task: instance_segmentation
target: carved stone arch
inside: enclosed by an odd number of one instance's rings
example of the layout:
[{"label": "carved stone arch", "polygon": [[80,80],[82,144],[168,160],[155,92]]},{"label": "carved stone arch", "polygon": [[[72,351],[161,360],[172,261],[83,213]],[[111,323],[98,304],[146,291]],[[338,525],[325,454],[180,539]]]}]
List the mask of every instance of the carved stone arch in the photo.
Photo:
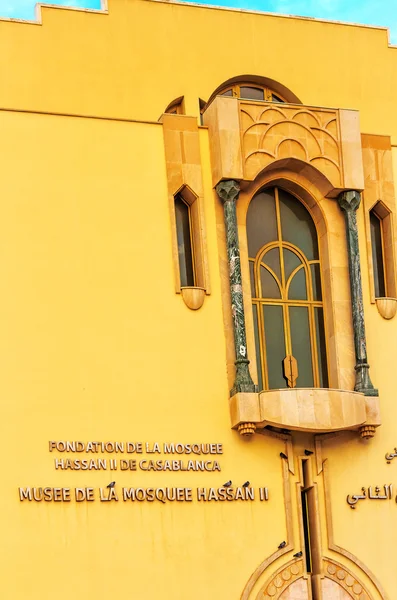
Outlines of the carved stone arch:
[{"label": "carved stone arch", "polygon": [[[335,595],[335,600],[362,600],[374,600],[374,598],[369,592],[364,585],[356,576],[356,575],[345,566],[328,558],[324,558],[324,578],[322,581],[322,590],[324,597],[332,599]],[[344,595],[340,592],[341,588],[344,592]]]},{"label": "carved stone arch", "polygon": [[307,209],[311,215],[317,229],[324,286],[328,291],[324,299],[324,312],[328,343],[329,388],[352,390],[355,383],[353,333],[349,284],[349,272],[344,219],[336,200],[325,196],[330,190],[329,180],[314,167],[296,159],[277,160],[277,167],[266,168],[251,182],[243,182],[237,209],[246,322],[248,351],[251,361],[253,380],[257,383],[257,371],[255,357],[254,327],[251,306],[251,297],[246,228],[246,217],[249,204],[255,194],[266,187],[279,186],[295,196]]},{"label": "carved stone arch", "polygon": [[[267,578],[261,586],[258,578],[254,585],[245,588],[240,600],[308,600],[312,599],[310,576],[305,573],[303,560],[294,559],[276,570],[269,577],[267,568],[259,579]],[[322,597],[327,600],[377,600],[379,596],[375,598],[353,572],[345,566],[328,558],[324,558],[323,563],[324,567],[321,579],[321,587]]]},{"label": "carved stone arch", "polygon": [[[299,188],[307,192],[316,200],[316,204],[319,204],[321,198],[338,197],[333,184],[327,175],[305,160],[300,159],[296,157],[286,157],[275,160],[260,171],[258,173],[253,181],[246,180],[241,183],[242,189],[255,189],[264,185],[263,182],[280,177],[285,178],[288,186],[288,181],[295,181]],[[307,196],[302,200],[313,206],[313,198],[311,201]]]},{"label": "carved stone arch", "polygon": [[[291,597],[295,600],[309,600],[311,595],[310,592],[310,583],[307,576],[304,573],[304,567],[303,560],[296,560],[294,559],[280,568],[269,577],[261,588],[251,596],[247,597],[247,600],[270,600],[286,599]],[[293,591],[293,596],[290,595],[289,591]]]}]

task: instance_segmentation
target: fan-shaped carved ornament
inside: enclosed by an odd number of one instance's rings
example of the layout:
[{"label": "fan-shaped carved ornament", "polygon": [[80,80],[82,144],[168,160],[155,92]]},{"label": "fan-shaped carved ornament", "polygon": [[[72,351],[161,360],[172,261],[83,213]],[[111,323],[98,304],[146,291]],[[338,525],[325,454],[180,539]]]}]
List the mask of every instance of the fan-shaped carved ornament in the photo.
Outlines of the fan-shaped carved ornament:
[{"label": "fan-shaped carved ornament", "polygon": [[[257,595],[256,600],[275,600],[283,597],[283,593],[303,577],[304,569],[303,560],[296,560],[285,565],[275,573],[266,582]],[[297,587],[302,587],[306,595],[297,597],[301,600],[305,600],[308,598],[307,593],[307,578]],[[288,598],[287,594],[284,598]]]},{"label": "fan-shaped carved ornament", "polygon": [[[329,596],[336,584],[347,592],[347,598],[355,600],[371,600],[369,593],[364,587],[364,585],[358,581],[352,573],[342,566],[328,560],[324,560],[324,568],[325,578],[322,586],[325,597]],[[335,583],[334,584],[330,584],[330,580]]]},{"label": "fan-shaped carved ornament", "polygon": [[264,108],[263,104],[240,101],[240,117],[242,141],[242,150],[245,179],[252,180],[264,168],[273,162],[281,159],[294,158],[304,161],[315,167],[326,176],[336,189],[342,186],[342,162],[340,136],[339,114],[337,110],[300,108],[290,105],[285,105],[278,107],[269,104]]}]

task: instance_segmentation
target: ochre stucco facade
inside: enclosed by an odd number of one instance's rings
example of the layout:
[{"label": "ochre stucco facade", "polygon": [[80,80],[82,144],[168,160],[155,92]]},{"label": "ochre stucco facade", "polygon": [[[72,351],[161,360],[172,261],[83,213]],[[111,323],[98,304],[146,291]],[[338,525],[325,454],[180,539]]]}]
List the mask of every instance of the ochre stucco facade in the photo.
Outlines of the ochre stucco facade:
[{"label": "ochre stucco facade", "polygon": [[[40,7],[36,23],[0,20],[0,198],[0,279],[2,283],[0,353],[2,480],[1,589],[4,600],[135,598],[141,600],[260,600],[396,600],[397,576],[392,555],[397,539],[397,453],[395,359],[397,345],[395,191],[397,172],[397,48],[389,46],[386,29],[150,0],[110,0],[102,12]],[[322,272],[329,389],[295,389],[259,390],[245,217],[252,197],[264,187],[278,186],[296,196],[311,214],[318,236]],[[177,193],[190,205],[196,283],[181,290],[174,202]],[[238,322],[230,289],[230,240],[225,221],[225,182],[234,182],[240,192],[235,201],[242,283],[231,292],[241,294],[244,318]],[[356,211],[361,285],[363,299],[352,306],[351,259],[342,200],[362,199]],[[382,224],[387,293],[376,300],[369,211],[375,207]],[[284,105],[216,95],[223,85],[241,82],[266,85],[285,97]],[[364,318],[366,349],[373,390],[357,389],[357,328],[352,317],[357,309]],[[237,384],[235,330],[243,325],[246,342],[240,349],[253,384]],[[176,98],[183,98],[183,114],[162,114]],[[302,489],[308,490],[308,528],[302,506]],[[311,548],[304,547],[309,528]]]}]

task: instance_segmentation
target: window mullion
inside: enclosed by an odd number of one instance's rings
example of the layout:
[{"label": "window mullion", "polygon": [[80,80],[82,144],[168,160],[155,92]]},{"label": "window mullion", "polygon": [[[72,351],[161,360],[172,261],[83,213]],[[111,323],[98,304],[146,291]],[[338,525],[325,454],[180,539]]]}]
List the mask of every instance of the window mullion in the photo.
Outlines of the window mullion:
[{"label": "window mullion", "polygon": [[312,352],[312,357],[313,373],[314,387],[320,387],[319,365],[319,361],[317,345],[317,339],[315,326],[314,309],[313,305],[308,305],[309,315],[309,322],[310,336]]},{"label": "window mullion", "polygon": [[263,385],[264,389],[269,389],[269,382],[267,360],[267,351],[266,344],[265,327],[263,313],[263,303],[258,302],[257,306],[258,314],[258,320],[259,336],[262,360],[261,361],[262,375]]}]

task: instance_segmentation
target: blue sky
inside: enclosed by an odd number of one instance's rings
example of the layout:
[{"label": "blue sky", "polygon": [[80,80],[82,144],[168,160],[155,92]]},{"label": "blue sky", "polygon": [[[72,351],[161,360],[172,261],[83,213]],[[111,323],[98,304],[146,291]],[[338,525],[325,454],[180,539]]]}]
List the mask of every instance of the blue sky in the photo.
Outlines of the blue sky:
[{"label": "blue sky", "polygon": [[[397,45],[397,0],[380,0],[379,4],[373,0],[201,0],[201,3],[272,12],[352,22],[386,26],[390,28],[391,42]],[[33,19],[35,0],[0,0],[0,16],[27,19]],[[79,6],[87,8],[100,8],[100,0],[53,0],[49,2],[43,2],[43,4],[48,3],[66,6]]]}]

